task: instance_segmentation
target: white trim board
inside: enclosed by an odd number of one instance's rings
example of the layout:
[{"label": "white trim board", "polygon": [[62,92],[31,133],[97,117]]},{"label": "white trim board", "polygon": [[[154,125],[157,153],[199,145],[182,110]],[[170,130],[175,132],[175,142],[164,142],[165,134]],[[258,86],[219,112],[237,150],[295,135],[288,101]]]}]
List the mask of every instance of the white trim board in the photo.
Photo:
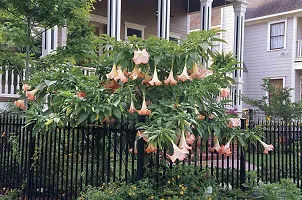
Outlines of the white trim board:
[{"label": "white trim board", "polygon": [[253,18],[245,20],[245,22],[251,22],[255,21],[269,18],[274,17],[275,17],[283,15],[292,14],[300,12],[302,12],[302,9],[298,9],[296,10],[290,11],[279,13],[274,14],[270,15],[263,16],[261,17]]}]

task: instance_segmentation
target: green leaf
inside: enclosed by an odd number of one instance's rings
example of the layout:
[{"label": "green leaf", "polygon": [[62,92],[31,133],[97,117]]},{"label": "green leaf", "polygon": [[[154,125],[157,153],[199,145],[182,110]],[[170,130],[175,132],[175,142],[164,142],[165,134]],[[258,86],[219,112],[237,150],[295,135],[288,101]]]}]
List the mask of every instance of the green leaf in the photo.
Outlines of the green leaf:
[{"label": "green leaf", "polygon": [[87,112],[85,112],[81,114],[76,123],[76,126],[80,125],[80,124],[86,120],[87,120],[89,113]]},{"label": "green leaf", "polygon": [[116,100],[113,102],[114,107],[117,107],[121,100],[120,98]]},{"label": "green leaf", "polygon": [[155,65],[158,65],[161,59],[161,56],[159,55],[155,55],[154,59]]},{"label": "green leaf", "polygon": [[221,130],[220,127],[216,126],[213,127],[215,133],[219,135]]},{"label": "green leaf", "polygon": [[47,125],[51,124],[54,120],[55,119],[50,119],[44,124]]},{"label": "green leaf", "polygon": [[52,81],[46,80],[44,81],[47,86],[50,86],[58,82],[56,81]]},{"label": "green leaf", "polygon": [[114,109],[113,110],[113,115],[119,119],[121,119],[121,110],[118,108]]}]

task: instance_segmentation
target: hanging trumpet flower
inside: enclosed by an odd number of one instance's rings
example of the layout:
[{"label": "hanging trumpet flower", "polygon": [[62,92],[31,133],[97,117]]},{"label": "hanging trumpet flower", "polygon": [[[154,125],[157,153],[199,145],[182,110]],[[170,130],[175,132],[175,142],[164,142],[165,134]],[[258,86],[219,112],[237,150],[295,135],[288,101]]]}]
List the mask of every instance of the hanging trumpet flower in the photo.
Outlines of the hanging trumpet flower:
[{"label": "hanging trumpet flower", "polygon": [[118,77],[118,74],[117,69],[115,64],[114,64],[110,73],[106,74],[107,79],[114,79],[117,75]]},{"label": "hanging trumpet flower", "polygon": [[155,65],[153,77],[151,81],[149,81],[149,84],[153,86],[155,85],[158,86],[162,84],[162,83],[163,82],[159,81],[157,73],[156,67]]},{"label": "hanging trumpet flower", "polygon": [[173,72],[173,68],[172,66],[168,77],[165,81],[164,79],[164,83],[168,85],[168,84],[172,85],[176,85],[177,83],[177,82],[174,78]]},{"label": "hanging trumpet flower", "polygon": [[185,68],[184,66],[182,74],[177,77],[178,80],[184,82],[188,80],[191,80],[191,78],[188,74],[187,70],[187,66],[185,64]]},{"label": "hanging trumpet flower", "polygon": [[142,105],[141,110],[139,110],[137,111],[139,115],[143,115],[147,116],[151,114],[151,112],[148,108],[147,110],[147,107],[145,99],[145,95],[144,94],[143,101]]}]

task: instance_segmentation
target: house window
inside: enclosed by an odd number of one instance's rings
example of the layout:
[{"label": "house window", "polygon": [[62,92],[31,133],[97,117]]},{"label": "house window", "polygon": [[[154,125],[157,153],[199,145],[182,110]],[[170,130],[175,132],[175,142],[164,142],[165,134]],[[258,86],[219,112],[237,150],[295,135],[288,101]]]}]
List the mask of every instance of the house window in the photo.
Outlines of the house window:
[{"label": "house window", "polygon": [[142,32],[143,31],[130,28],[127,28],[127,36],[134,36],[135,35],[140,38],[142,37]]},{"label": "house window", "polygon": [[282,89],[283,87],[283,79],[281,78],[279,79],[271,79],[270,78],[269,83],[277,89]]},{"label": "house window", "polygon": [[280,49],[284,49],[285,48],[286,30],[286,22],[284,21],[276,23],[271,23],[269,29],[270,35],[269,33],[270,39],[270,50]]},{"label": "house window", "polygon": [[133,36],[136,35],[136,36],[141,38],[144,39],[144,30],[145,26],[141,25],[128,22],[125,22],[125,40],[127,40],[129,36]]},{"label": "house window", "polygon": [[[282,78],[272,78],[274,79],[269,79],[269,81],[270,85],[271,85],[276,89],[280,90],[281,89],[284,87],[284,79]],[[271,94],[268,94],[268,97],[270,101],[270,98]]]},{"label": "house window", "polygon": [[175,33],[171,32],[169,34],[169,40],[172,41],[177,42],[175,43],[180,44],[180,36],[181,38],[180,34]]}]

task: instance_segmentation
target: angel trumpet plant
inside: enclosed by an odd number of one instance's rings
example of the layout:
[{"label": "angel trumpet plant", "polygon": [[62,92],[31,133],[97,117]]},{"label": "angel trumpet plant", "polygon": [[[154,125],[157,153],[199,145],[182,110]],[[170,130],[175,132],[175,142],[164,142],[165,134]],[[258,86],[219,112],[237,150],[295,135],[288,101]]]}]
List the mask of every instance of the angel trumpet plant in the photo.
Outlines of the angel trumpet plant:
[{"label": "angel trumpet plant", "polygon": [[144,78],[144,74],[140,71],[142,70],[138,68],[136,64],[134,68],[132,71],[133,72],[128,73],[128,74],[130,78],[130,79],[135,80],[138,78]]},{"label": "angel trumpet plant", "polygon": [[162,84],[162,83],[163,82],[159,81],[157,73],[156,67],[155,65],[153,77],[151,81],[149,81],[149,84],[153,86],[155,85],[158,86]]},{"label": "angel trumpet plant", "polygon": [[165,80],[164,81],[164,82],[167,86],[168,84],[172,85],[176,85],[177,83],[177,82],[174,78],[173,71],[173,67],[172,67],[169,74],[168,78]]},{"label": "angel trumpet plant", "polygon": [[179,148],[183,150],[187,153],[189,153],[189,151],[187,151],[193,149],[191,147],[187,145],[185,136],[184,131],[182,131],[181,136],[180,143],[179,144]]},{"label": "angel trumpet plant", "polygon": [[146,100],[145,102],[145,97],[143,97],[143,101],[142,105],[141,110],[139,110],[137,111],[139,115],[146,115],[147,116],[151,114],[151,111],[147,109]]},{"label": "angel trumpet plant", "polygon": [[173,148],[174,151],[172,156],[169,156],[170,160],[174,163],[177,159],[181,161],[182,161],[186,158],[187,150],[178,148],[173,141],[171,141]]},{"label": "angel trumpet plant", "polygon": [[106,74],[107,79],[113,79],[117,76],[118,76],[117,68],[115,64],[114,64],[110,73]]},{"label": "angel trumpet plant", "polygon": [[187,70],[187,66],[185,64],[185,68],[184,66],[182,74],[177,77],[178,80],[184,82],[187,80],[191,80],[191,78],[188,74]]}]

